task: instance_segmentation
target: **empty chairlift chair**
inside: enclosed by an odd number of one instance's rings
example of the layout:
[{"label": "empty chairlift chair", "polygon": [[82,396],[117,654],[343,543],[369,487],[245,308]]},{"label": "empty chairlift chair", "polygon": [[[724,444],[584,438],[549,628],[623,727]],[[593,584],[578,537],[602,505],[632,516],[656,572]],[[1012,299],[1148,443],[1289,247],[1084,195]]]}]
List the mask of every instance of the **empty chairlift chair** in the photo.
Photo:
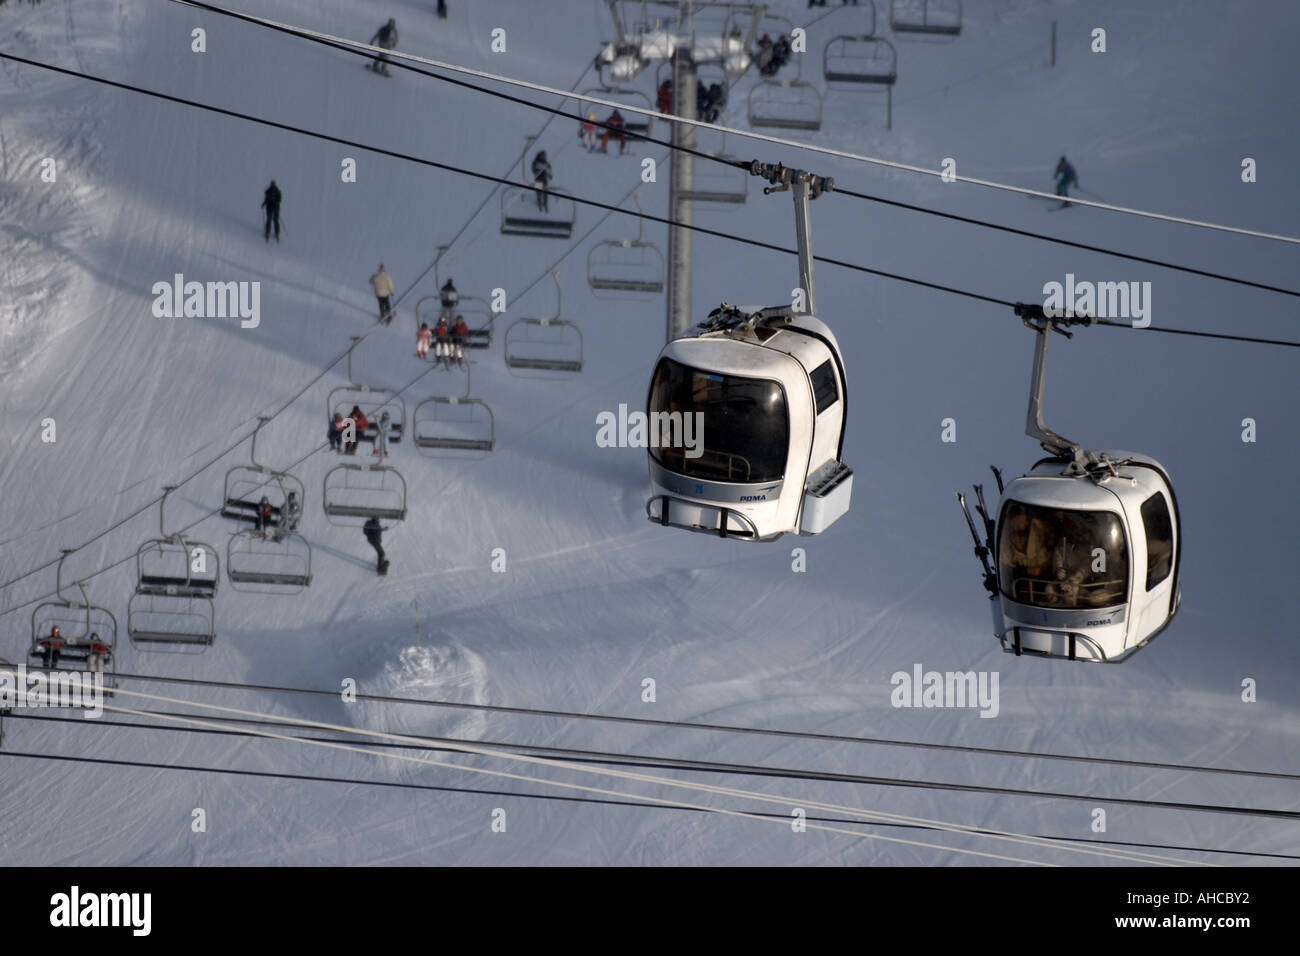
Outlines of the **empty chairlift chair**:
[{"label": "empty chairlift chair", "polygon": [[494,416],[489,406],[480,399],[471,397],[471,366],[466,365],[467,375],[465,393],[460,395],[430,397],[416,406],[414,414],[414,442],[417,448],[428,451],[433,457],[480,457],[494,449]]},{"label": "empty chairlift chair", "polygon": [[994,469],[1002,501],[996,522],[991,519],[980,485],[974,485],[983,539],[962,493],[957,493],[981,563],[996,636],[1005,652],[1095,662],[1120,662],[1150,642],[1169,624],[1180,606],[1181,528],[1178,506],[1168,474],[1155,459],[1128,452],[1087,450],[1048,429],[1042,421],[1042,400],[1049,333],[1068,335],[1065,325],[1090,323],[1089,319],[1047,318],[1039,305],[1021,305],[1016,311],[1037,335],[1026,430],[1050,455],[1003,488],[1000,474]]},{"label": "empty chairlift chair", "polygon": [[582,371],[584,359],[583,337],[577,325],[559,317],[562,307],[562,293],[556,273],[552,272],[557,288],[557,316],[544,318],[523,317],[508,327],[505,337],[505,363],[514,374],[521,370],[532,373],[521,377],[553,378]]},{"label": "empty chairlift chair", "polygon": [[890,15],[891,30],[896,33],[924,34],[943,36],[955,36],[960,34],[962,25],[962,0],[891,0]]},{"label": "empty chairlift chair", "polygon": [[[679,189],[679,196],[694,202],[733,205],[744,204],[748,199],[749,175],[747,169],[732,164],[741,162],[739,158],[725,151],[725,134],[715,134],[707,130],[698,130],[698,148],[712,157],[712,160],[696,157],[693,167],[693,182],[690,187]],[[714,135],[718,136],[716,149],[710,149],[706,144]]]},{"label": "empty chairlift chair", "polygon": [[852,36],[840,35],[829,40],[823,52],[823,74],[829,90],[861,92],[885,91],[887,111],[887,129],[892,129],[892,90],[897,78],[897,52],[889,40],[868,36]]},{"label": "empty chairlift chair", "polygon": [[213,601],[220,575],[219,558],[212,546],[187,539],[180,534],[167,535],[164,526],[165,500],[172,489],[167,487],[160,505],[160,537],[145,542],[137,551],[137,589],[128,604],[127,629],[132,645],[138,648],[165,650],[202,650],[215,641],[215,610]]},{"label": "empty chairlift chair", "polygon": [[324,477],[322,503],[324,512],[331,523],[350,526],[358,526],[371,516],[383,520],[403,520],[406,515],[407,486],[404,478],[398,470],[388,466],[357,464],[343,464],[331,469]]},{"label": "empty chairlift chair", "polygon": [[405,433],[406,407],[404,399],[394,390],[377,388],[354,381],[352,367],[352,353],[362,337],[355,335],[347,354],[347,373],[350,384],[332,389],[327,397],[327,418],[331,420],[336,413],[348,418],[354,406],[360,409],[367,417],[367,426],[364,432],[356,435],[358,441],[375,440],[383,413],[387,412],[390,417],[387,441],[391,444],[400,443]]},{"label": "empty chairlift chair", "polygon": [[65,596],[62,591],[62,577],[63,563],[70,551],[65,550],[59,561],[56,580],[56,600],[39,604],[32,614],[32,640],[28,659],[30,666],[64,670],[80,670],[92,673],[103,673],[106,686],[115,686],[112,677],[116,667],[117,623],[112,613],[89,602],[84,584],[77,582],[80,598]]},{"label": "empty chairlift chair", "polygon": [[[638,233],[635,239],[603,240],[595,244],[588,252],[587,269],[589,287],[595,292],[612,292],[657,294],[663,291],[665,284],[665,259],[658,247],[643,239],[643,220],[638,217]],[[640,204],[634,193],[634,198],[640,212]]]}]

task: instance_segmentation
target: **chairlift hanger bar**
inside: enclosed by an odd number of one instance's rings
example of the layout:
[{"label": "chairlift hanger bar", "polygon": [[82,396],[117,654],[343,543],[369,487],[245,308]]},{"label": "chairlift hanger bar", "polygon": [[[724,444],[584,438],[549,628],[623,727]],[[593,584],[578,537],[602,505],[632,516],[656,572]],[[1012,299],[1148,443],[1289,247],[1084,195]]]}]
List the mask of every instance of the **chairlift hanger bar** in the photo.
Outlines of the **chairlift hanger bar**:
[{"label": "chairlift hanger bar", "polygon": [[[169,0],[174,3],[237,19],[371,58],[383,52],[397,65],[422,72],[409,64],[416,63],[560,97],[566,100],[576,98],[573,92],[451,63],[380,48],[337,36],[222,8],[197,0]],[[945,176],[942,171],[753,132],[669,115],[612,101],[588,98],[590,102],[612,109],[624,109],[667,121],[682,122],[787,147],[807,150],[840,158],[936,177]],[[1147,218],[1300,245],[1300,238],[1214,223],[1088,200],[1071,198],[1072,203]],[[1037,197],[1055,199],[1055,194],[972,177],[954,176],[954,181]],[[540,109],[554,109],[449,77],[427,74],[440,80]],[[32,61],[6,54],[0,54],[4,58],[35,65]]]}]

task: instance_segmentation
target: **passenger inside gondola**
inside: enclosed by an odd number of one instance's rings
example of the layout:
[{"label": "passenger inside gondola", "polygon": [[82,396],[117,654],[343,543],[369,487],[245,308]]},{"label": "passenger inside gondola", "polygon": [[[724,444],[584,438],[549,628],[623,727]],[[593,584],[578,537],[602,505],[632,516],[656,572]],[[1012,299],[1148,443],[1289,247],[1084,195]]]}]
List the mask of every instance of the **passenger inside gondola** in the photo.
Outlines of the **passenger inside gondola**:
[{"label": "passenger inside gondola", "polygon": [[1107,513],[1044,508],[1010,501],[1004,509],[998,561],[1002,592],[1012,600],[1033,606],[1068,609],[1104,608],[1125,602],[1127,592],[1127,547],[1118,515]]}]

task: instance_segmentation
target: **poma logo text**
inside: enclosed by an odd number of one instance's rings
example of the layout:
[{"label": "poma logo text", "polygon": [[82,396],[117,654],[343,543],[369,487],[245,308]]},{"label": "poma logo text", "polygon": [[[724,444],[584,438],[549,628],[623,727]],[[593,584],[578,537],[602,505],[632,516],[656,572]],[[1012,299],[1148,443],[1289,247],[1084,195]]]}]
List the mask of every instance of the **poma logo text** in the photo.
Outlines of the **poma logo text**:
[{"label": "poma logo text", "polygon": [[54,894],[50,900],[51,906],[50,925],[62,928],[89,927],[131,927],[135,936],[148,936],[151,931],[151,893],[81,893],[78,886],[73,885],[69,893]]},{"label": "poma logo text", "polygon": [[1044,315],[1049,318],[1094,316],[1100,318],[1118,318],[1131,319],[1133,328],[1147,328],[1151,320],[1151,282],[1075,282],[1074,274],[1067,273],[1065,283],[1047,282],[1041,291],[1045,297],[1043,308]]},{"label": "poma logo text", "polygon": [[155,298],[152,308],[153,316],[160,318],[241,318],[241,329],[257,328],[260,323],[260,281],[206,282],[184,281],[183,274],[177,273],[172,282],[161,281],[154,284],[151,291]]},{"label": "poma logo text", "polygon": [[597,447],[684,448],[686,458],[695,459],[703,454],[704,413],[658,412],[651,414],[639,411],[629,413],[626,404],[619,404],[617,415],[609,411],[600,412],[596,417],[598,428],[596,439]]},{"label": "poma logo text", "polygon": [[900,671],[891,675],[891,684],[895,686],[891,696],[891,705],[896,708],[920,707],[929,708],[950,707],[955,708],[980,707],[980,718],[995,718],[999,711],[999,672],[951,672],[923,671],[922,664],[916,663],[911,673]]}]

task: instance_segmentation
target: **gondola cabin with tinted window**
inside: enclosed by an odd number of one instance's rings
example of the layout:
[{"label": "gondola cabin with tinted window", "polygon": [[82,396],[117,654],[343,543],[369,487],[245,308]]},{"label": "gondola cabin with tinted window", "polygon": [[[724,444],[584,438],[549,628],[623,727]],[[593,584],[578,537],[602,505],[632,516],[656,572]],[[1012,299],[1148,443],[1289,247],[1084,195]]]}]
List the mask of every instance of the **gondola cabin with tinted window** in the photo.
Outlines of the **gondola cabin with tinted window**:
[{"label": "gondola cabin with tinted window", "polygon": [[647,403],[652,433],[649,464],[652,492],[646,506],[649,519],[668,525],[751,541],[772,540],[787,532],[818,534],[849,510],[853,472],[840,461],[846,408],[844,371],[836,339],[826,325],[810,315],[796,315],[783,308],[755,311],[723,308],[697,336],[674,339],[662,351],[652,376]]},{"label": "gondola cabin with tinted window", "polygon": [[980,485],[975,485],[976,509],[985,529],[982,541],[964,495],[957,493],[983,567],[996,636],[1006,652],[1098,662],[1115,662],[1125,659],[1156,637],[1170,623],[1180,604],[1181,523],[1172,483],[1164,468],[1152,458],[1130,452],[1088,450],[1046,428],[1041,418],[1048,335],[1052,331],[1068,336],[1064,324],[1089,324],[1090,319],[1056,319],[1045,316],[1040,306],[1016,307],[1037,338],[1026,432],[1052,454],[1003,488],[1000,472],[994,469],[1002,499],[997,520],[991,520]]}]

